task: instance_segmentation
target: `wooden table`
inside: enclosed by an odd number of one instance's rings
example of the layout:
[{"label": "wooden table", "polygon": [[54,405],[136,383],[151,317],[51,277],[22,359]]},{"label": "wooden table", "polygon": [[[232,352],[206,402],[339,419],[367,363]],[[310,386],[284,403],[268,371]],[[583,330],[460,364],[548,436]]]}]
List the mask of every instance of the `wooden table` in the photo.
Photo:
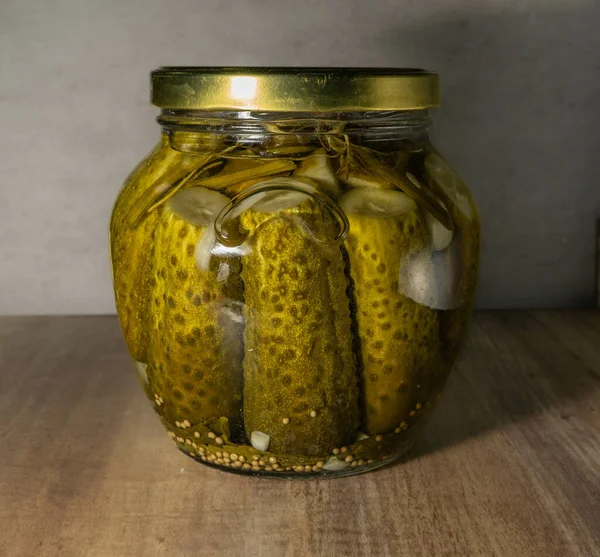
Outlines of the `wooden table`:
[{"label": "wooden table", "polygon": [[561,556],[600,555],[600,312],[502,312],[477,314],[464,355],[420,444],[407,461],[384,470],[352,478],[315,481],[266,480],[236,476],[204,467],[176,451],[146,400],[130,365],[115,317],[0,318],[0,553],[3,557],[82,556],[106,557],[203,556],[302,557],[325,556]]}]

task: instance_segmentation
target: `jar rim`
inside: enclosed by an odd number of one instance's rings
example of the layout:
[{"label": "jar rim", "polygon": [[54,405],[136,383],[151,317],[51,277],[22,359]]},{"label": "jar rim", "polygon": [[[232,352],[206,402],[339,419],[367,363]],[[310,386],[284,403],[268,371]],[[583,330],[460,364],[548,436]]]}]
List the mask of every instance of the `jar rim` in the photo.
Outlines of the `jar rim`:
[{"label": "jar rim", "polygon": [[172,66],[159,68],[151,73],[151,102],[162,109],[213,110],[241,110],[275,112],[354,112],[388,110],[418,110],[439,106],[439,75],[428,70],[412,68],[371,68],[269,67],[200,67]]}]

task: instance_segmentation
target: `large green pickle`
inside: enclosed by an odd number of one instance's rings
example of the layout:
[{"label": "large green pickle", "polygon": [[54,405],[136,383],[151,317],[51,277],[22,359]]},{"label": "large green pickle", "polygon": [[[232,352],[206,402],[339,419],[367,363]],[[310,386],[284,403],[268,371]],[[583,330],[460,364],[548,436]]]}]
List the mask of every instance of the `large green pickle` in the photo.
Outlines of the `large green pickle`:
[{"label": "large green pickle", "polygon": [[438,313],[434,310],[419,304],[399,292],[399,279],[402,266],[409,262],[411,256],[424,248],[427,237],[424,221],[415,204],[400,192],[363,188],[349,192],[340,204],[346,209],[350,225],[348,244],[356,301],[356,309],[362,361],[362,390],[366,431],[371,434],[387,433],[396,429],[425,401],[419,398],[420,389],[425,397],[428,377],[440,365],[439,352],[440,346]]},{"label": "large green pickle", "polygon": [[149,303],[154,282],[150,268],[152,259],[151,242],[158,219],[155,212],[134,227],[128,223],[128,216],[136,203],[160,177],[172,167],[182,155],[170,149],[167,135],[163,135],[160,143],[138,166],[128,178],[114,210],[111,221],[111,254],[115,299],[121,326],[129,351],[136,361],[147,362]]},{"label": "large green pickle", "polygon": [[337,227],[329,212],[317,201],[308,199],[293,207],[274,213],[261,212],[256,209],[246,210],[241,219],[244,228],[251,231],[242,270],[245,293],[244,421],[248,438],[255,430],[270,436],[270,450],[276,453],[316,455],[325,454],[335,447],[353,440],[358,423],[358,393],[355,358],[352,352],[351,326],[344,258],[340,247],[330,241],[336,237]]},{"label": "large green pickle", "polygon": [[[242,370],[242,317],[239,309],[242,296],[239,257],[210,256],[212,230],[210,221],[203,226],[188,222],[173,211],[171,204],[167,203],[158,225],[155,239],[153,279],[157,282],[151,297],[152,310],[151,335],[149,354],[148,378],[163,413],[169,421],[189,422],[192,426],[219,417],[227,418],[234,431],[241,426]],[[201,203],[205,195],[211,204],[222,195],[202,188],[193,188],[180,193],[198,193]],[[209,257],[199,256],[198,249],[204,249]],[[217,210],[208,207],[207,212],[214,217]],[[209,242],[203,246],[202,240],[208,236]]]}]

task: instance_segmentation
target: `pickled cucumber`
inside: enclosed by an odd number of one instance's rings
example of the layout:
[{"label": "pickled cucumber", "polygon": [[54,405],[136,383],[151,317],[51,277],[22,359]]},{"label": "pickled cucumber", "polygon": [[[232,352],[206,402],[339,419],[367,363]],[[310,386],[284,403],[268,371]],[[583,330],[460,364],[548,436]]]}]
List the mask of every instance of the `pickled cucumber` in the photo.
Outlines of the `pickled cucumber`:
[{"label": "pickled cucumber", "polygon": [[[242,372],[242,335],[243,319],[241,315],[242,291],[239,257],[211,256],[214,241],[204,242],[204,238],[212,235],[212,223],[220,210],[229,200],[219,193],[201,188],[190,188],[179,193],[166,205],[157,227],[154,258],[154,278],[156,285],[152,294],[152,320],[148,328],[152,330],[147,373],[151,387],[161,400],[161,411],[172,421],[188,421],[192,426],[219,417],[227,417],[233,433],[241,427]],[[207,251],[208,255],[198,253],[199,248]]]},{"label": "pickled cucumber", "polygon": [[428,376],[439,363],[439,324],[437,311],[418,304],[399,292],[399,278],[402,267],[411,255],[420,251],[424,247],[427,236],[425,224],[414,203],[404,193],[364,188],[347,193],[340,201],[340,205],[346,212],[351,226],[347,242],[356,299],[356,311],[362,358],[362,390],[366,431],[371,434],[391,432],[407,419],[416,404],[421,405],[420,388],[425,395]]},{"label": "pickled cucumber", "polygon": [[243,258],[242,274],[245,291],[244,419],[247,437],[257,430],[269,436],[271,452],[312,455],[325,454],[334,447],[352,440],[358,424],[357,385],[355,357],[352,353],[350,315],[346,291],[348,286],[343,255],[338,245],[326,243],[337,235],[336,223],[321,204],[309,198],[296,206],[278,211],[270,201],[270,213],[259,212],[258,207],[246,211],[241,218],[244,228],[250,231],[248,252]]},{"label": "pickled cucumber", "polygon": [[138,166],[127,180],[114,209],[111,221],[110,232],[112,269],[117,311],[128,349],[133,358],[138,361],[147,362],[149,303],[154,282],[151,271],[152,249],[152,240],[158,219],[156,213],[141,223],[137,228],[132,228],[128,225],[127,218],[131,209],[156,181],[168,171],[183,156],[169,148],[168,136],[164,135],[160,143]]}]

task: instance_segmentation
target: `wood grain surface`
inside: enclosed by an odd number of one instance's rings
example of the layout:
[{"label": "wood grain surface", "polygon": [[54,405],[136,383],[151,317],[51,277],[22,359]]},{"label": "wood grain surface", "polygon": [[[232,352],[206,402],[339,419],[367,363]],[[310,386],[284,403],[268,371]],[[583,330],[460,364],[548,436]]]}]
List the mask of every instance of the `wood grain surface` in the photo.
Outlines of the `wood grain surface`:
[{"label": "wood grain surface", "polygon": [[115,317],[0,318],[0,555],[8,557],[249,556],[255,557],[370,556],[510,556],[562,557],[600,555],[600,312],[585,312],[500,312],[476,314],[464,355],[420,443],[406,461],[383,470],[347,479],[298,481],[247,478],[213,470],[196,463],[175,449],[145,398],[129,362]]}]

